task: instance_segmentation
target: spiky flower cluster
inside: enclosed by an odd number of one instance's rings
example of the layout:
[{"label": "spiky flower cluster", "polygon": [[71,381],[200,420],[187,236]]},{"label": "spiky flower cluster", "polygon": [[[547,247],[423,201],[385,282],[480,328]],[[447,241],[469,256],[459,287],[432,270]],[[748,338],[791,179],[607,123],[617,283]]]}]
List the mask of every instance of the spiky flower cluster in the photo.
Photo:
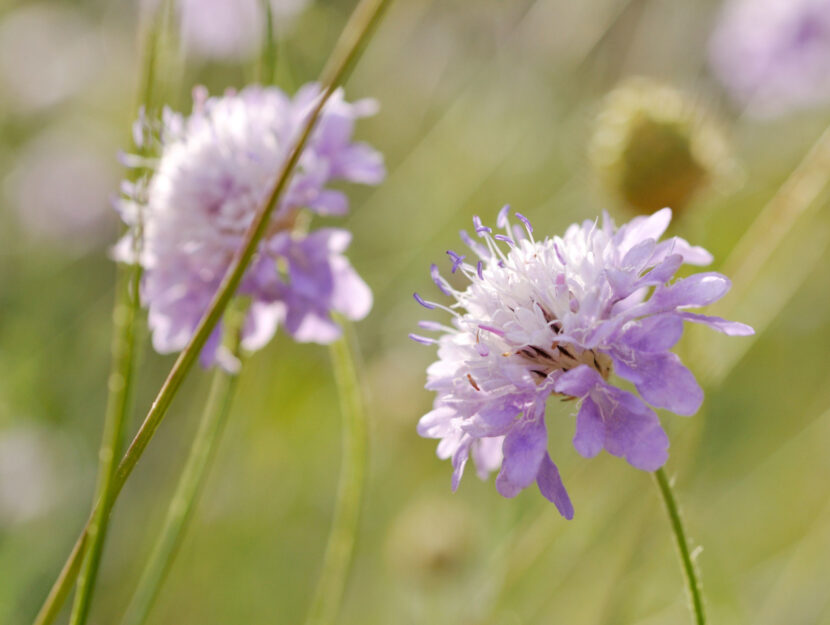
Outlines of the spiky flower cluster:
[{"label": "spiky flower cluster", "polygon": [[[278,171],[321,92],[318,86],[310,83],[290,98],[277,88],[252,87],[220,97],[208,98],[202,90],[196,93],[193,113],[187,117],[165,110],[160,128],[148,130],[148,124],[140,119],[135,131],[137,143],[160,153],[157,159],[126,158],[133,166],[149,168],[150,174],[138,184],[125,184],[117,209],[131,229],[114,250],[117,260],[140,263],[144,269],[141,291],[142,302],[149,307],[149,323],[155,348],[162,354],[183,349],[206,309],[252,221],[269,196]],[[337,180],[377,185],[385,175],[382,156],[366,144],[351,142],[355,121],[376,111],[376,103],[366,100],[348,104],[339,91],[327,103],[286,190],[272,216],[270,226],[238,291],[252,300],[241,338],[244,349],[258,349],[269,341],[280,323],[298,341],[331,342],[341,331],[329,315],[334,310],[353,320],[367,315],[372,303],[371,292],[343,255],[351,236],[345,230],[325,229],[304,233],[296,226],[299,210],[305,208],[320,215],[344,215],[349,203],[344,193],[326,187]],[[218,327],[203,351],[203,363],[211,363],[222,334]]]},{"label": "spiky flower cluster", "polygon": [[[689,416],[697,411],[704,396],[693,376],[670,350],[680,338],[686,321],[702,323],[730,335],[746,335],[754,332],[746,325],[687,311],[719,300],[731,287],[727,277],[711,271],[672,281],[681,264],[705,265],[711,261],[710,253],[677,237],[659,242],[670,221],[672,211],[665,209],[617,228],[606,214],[601,225],[590,221],[569,227],[564,236],[535,241],[529,220],[517,213],[525,228],[510,225],[506,206],[497,219],[502,235],[474,219],[477,241],[462,231],[462,238],[479,260],[470,263],[465,256],[450,251],[453,274],[460,271],[471,283],[463,290],[457,290],[432,266],[432,276],[439,290],[456,301],[448,307],[414,296],[427,309],[441,308],[452,314],[452,327],[425,320],[420,327],[440,333],[437,339],[412,334],[415,341],[438,345],[438,360],[428,368],[427,389],[437,392],[433,410],[421,418],[418,429],[422,436],[439,439],[438,456],[453,460],[453,489],[457,488],[467,461],[471,455],[481,478],[500,468],[495,487],[504,497],[512,497],[534,482],[566,519],[574,515],[571,502],[547,450],[545,403],[551,395],[580,400],[574,445],[581,455],[591,458],[603,449],[640,469],[653,471],[665,464],[669,442],[651,405]],[[634,384],[640,396],[615,386],[612,373]]]}]

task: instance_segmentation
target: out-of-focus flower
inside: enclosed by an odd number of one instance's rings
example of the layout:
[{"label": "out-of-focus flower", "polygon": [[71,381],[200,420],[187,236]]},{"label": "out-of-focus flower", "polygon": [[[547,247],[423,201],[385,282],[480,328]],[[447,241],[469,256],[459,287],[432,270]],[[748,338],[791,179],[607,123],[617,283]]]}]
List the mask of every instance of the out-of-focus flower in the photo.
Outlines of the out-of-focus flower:
[{"label": "out-of-focus flower", "polygon": [[[656,414],[646,403],[686,416],[697,412],[704,393],[671,349],[680,339],[685,321],[705,324],[729,335],[749,335],[751,327],[687,311],[717,301],[731,288],[728,278],[715,272],[701,273],[670,282],[682,263],[701,265],[711,262],[710,253],[677,237],[659,242],[672,216],[668,208],[647,217],[638,217],[617,229],[606,214],[601,225],[591,221],[569,227],[564,236],[535,241],[529,221],[516,212],[526,229],[509,226],[506,206],[497,219],[506,234],[495,234],[476,217],[473,222],[481,243],[462,232],[462,237],[479,259],[475,265],[451,250],[452,272],[461,271],[471,282],[462,292],[452,287],[433,264],[432,276],[440,291],[456,301],[448,308],[415,296],[427,309],[443,308],[453,315],[452,327],[426,320],[420,327],[441,333],[437,339],[411,334],[416,341],[438,345],[438,361],[428,368],[427,389],[437,392],[433,410],[422,418],[417,429],[422,436],[441,439],[438,456],[452,459],[454,490],[471,455],[482,478],[500,467],[495,486],[504,497],[512,497],[533,482],[567,519],[574,511],[555,465],[548,454],[544,406],[550,396],[580,400],[574,445],[581,455],[591,458],[603,449],[642,470],[654,471],[666,462],[669,442]],[[612,385],[612,372],[634,384],[640,396]]]},{"label": "out-of-focus flower", "polygon": [[[259,50],[264,37],[266,25],[265,0],[177,0],[176,6],[179,19],[181,41],[186,51],[202,58],[236,60],[249,58]],[[309,0],[266,0],[270,2],[275,30],[280,31],[309,4]],[[145,0],[152,7],[158,6],[160,0]]]},{"label": "out-of-focus flower", "polygon": [[113,224],[110,203],[111,190],[118,179],[118,172],[107,156],[109,145],[105,139],[97,150],[91,138],[95,132],[88,128],[79,133],[77,126],[71,129],[60,127],[47,130],[23,147],[3,185],[8,204],[15,209],[19,220],[30,234],[49,241],[52,246],[79,251],[103,242],[110,237]]},{"label": "out-of-focus flower", "polygon": [[772,117],[794,110],[830,102],[830,0],[732,0],[726,4],[710,41],[709,54],[712,67],[733,98],[751,114],[761,117]]},{"label": "out-of-focus flower", "polygon": [[645,78],[634,78],[628,80],[607,95],[597,120],[590,146],[590,154],[593,165],[608,188],[636,211],[647,214],[668,206],[681,212],[696,194],[710,182],[726,179],[736,170],[728,146],[717,124],[688,96],[673,88]]},{"label": "out-of-focus flower", "polygon": [[65,6],[50,3],[22,7],[7,14],[0,23],[0,90],[4,104],[22,112],[31,112],[54,105],[83,90],[94,77],[100,66],[100,55],[96,45],[93,30],[80,13]]},{"label": "out-of-focus flower", "polygon": [[[186,345],[257,213],[269,195],[279,168],[321,92],[317,85],[305,85],[292,100],[277,88],[248,87],[242,91],[208,99],[203,92],[197,92],[193,113],[188,118],[165,110],[159,137],[158,160],[126,157],[133,165],[153,168],[149,179],[134,185],[125,182],[119,211],[131,230],[119,243],[114,253],[118,260],[141,263],[145,270],[141,289],[142,299],[149,309],[149,323],[155,348],[162,353],[178,351]],[[343,255],[351,236],[344,230],[324,229],[301,234],[295,226],[299,209],[306,208],[320,215],[345,215],[349,205],[344,193],[325,187],[337,180],[377,185],[385,175],[382,156],[366,144],[351,142],[355,120],[376,111],[375,101],[365,100],[349,105],[338,91],[328,102],[273,216],[267,233],[238,291],[251,299],[250,312],[242,334],[244,348],[255,351],[269,341],[280,322],[297,341],[331,342],[341,331],[329,315],[333,310],[352,320],[364,317],[371,307],[371,293]],[[218,327],[202,354],[204,363],[211,363],[222,334]],[[151,149],[154,138],[147,136],[147,123],[137,123],[135,140]]]}]

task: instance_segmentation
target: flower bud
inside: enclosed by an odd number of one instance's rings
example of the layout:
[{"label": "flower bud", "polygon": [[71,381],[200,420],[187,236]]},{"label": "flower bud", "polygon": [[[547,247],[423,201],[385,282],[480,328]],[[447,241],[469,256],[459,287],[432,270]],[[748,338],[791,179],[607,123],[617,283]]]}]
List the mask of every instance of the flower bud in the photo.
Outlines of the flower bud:
[{"label": "flower bud", "polygon": [[590,156],[593,164],[606,186],[626,204],[639,213],[648,214],[665,207],[671,207],[677,214],[684,210],[696,194],[710,183],[724,179],[733,168],[726,141],[717,126],[691,98],[675,89],[646,78],[634,78],[625,82],[608,94],[598,118],[590,147]]}]

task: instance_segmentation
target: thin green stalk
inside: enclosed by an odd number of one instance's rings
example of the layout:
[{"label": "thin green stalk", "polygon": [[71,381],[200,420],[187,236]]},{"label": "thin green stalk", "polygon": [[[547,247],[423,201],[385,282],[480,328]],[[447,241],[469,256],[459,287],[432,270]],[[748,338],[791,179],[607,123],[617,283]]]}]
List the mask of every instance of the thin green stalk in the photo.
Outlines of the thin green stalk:
[{"label": "thin green stalk", "polygon": [[139,307],[138,301],[137,284],[140,279],[140,270],[136,265],[118,269],[116,304],[113,313],[112,369],[108,381],[108,399],[102,441],[99,453],[99,465],[98,482],[94,501],[98,502],[87,531],[90,543],[78,581],[78,586],[70,620],[70,625],[84,625],[88,614],[108,526],[106,515],[102,511],[109,509],[113,493],[112,485],[116,464],[116,458],[120,455],[124,427],[129,411],[135,356],[136,321]]},{"label": "thin green stalk", "polygon": [[[82,625],[87,618],[107,531],[108,517],[98,512],[106,509],[112,497],[112,485],[116,462],[123,444],[124,429],[130,410],[135,366],[137,359],[137,322],[140,300],[138,291],[142,273],[141,267],[137,264],[118,266],[113,314],[112,355],[111,370],[108,379],[108,397],[101,444],[99,451],[99,464],[94,506],[86,530],[91,542],[79,575],[77,592],[70,621],[74,625]],[[151,16],[144,46],[143,74],[139,91],[138,106],[148,110],[152,107],[157,60],[159,32],[164,10],[158,10]],[[48,600],[38,617],[51,620],[55,616]],[[140,234],[136,238],[136,245],[140,245]],[[63,590],[64,597],[69,589],[69,585]]]},{"label": "thin green stalk", "polygon": [[271,0],[261,0],[265,17],[265,36],[260,61],[260,74],[259,79],[261,84],[266,85],[270,85],[275,82],[277,58],[277,47],[274,29],[273,11]]},{"label": "thin green stalk", "polygon": [[696,625],[705,625],[705,617],[701,583],[695,567],[680,514],[679,508],[669,481],[663,469],[662,467],[653,473],[668,515],[678,550],[685,579],[686,579],[691,611]]},{"label": "thin green stalk", "polygon": [[[217,366],[205,408],[188,457],[174,494],[169,505],[164,523],[126,612],[123,625],[142,625],[148,617],[160,589],[172,565],[203,486],[208,469],[215,455],[219,440],[228,416],[237,385],[238,371],[231,372]],[[244,312],[235,310],[236,323],[228,322],[226,345],[235,358],[239,358],[239,337]]]},{"label": "thin green stalk", "polygon": [[[118,467],[112,483],[112,496],[107,507],[102,509],[101,516],[108,515],[112,504],[159,426],[174,397],[235,292],[259,242],[267,229],[270,217],[289,180],[324,106],[360,53],[391,0],[361,0],[342,33],[322,73],[323,92],[316,105],[311,111],[288,156],[278,172],[274,186],[266,202],[253,221],[236,256],[235,256],[209,306],[188,344],[180,353],[139,429]],[[67,591],[63,586],[73,583],[79,564],[76,560],[82,556],[87,536],[88,523],[72,551],[42,610],[50,618],[37,618],[34,625],[46,625],[53,620]]]},{"label": "thin green stalk", "polygon": [[341,468],[335,509],[318,585],[310,609],[306,625],[329,625],[335,622],[341,605],[359,524],[359,519],[366,468],[368,441],[368,431],[363,390],[357,373],[358,369],[355,356],[356,350],[350,335],[351,328],[344,324],[344,336],[331,346],[331,355],[341,407],[342,419],[342,449]]}]

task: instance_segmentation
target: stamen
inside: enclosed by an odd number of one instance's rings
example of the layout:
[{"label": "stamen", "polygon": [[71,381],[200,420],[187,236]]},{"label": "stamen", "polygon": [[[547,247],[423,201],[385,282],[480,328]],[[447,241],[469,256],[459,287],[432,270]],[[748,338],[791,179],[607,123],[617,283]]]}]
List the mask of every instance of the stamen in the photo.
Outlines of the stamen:
[{"label": "stamen", "polygon": [[518,212],[516,212],[515,215],[518,219],[524,223],[526,229],[531,240],[533,240],[533,229],[529,220],[525,216]]},{"label": "stamen", "polygon": [[503,229],[507,227],[508,223],[508,215],[510,208],[510,204],[505,204],[500,210],[498,214],[496,223],[498,227]]},{"label": "stamen", "polygon": [[503,337],[506,333],[502,330],[488,325],[479,324],[479,328],[481,329]]},{"label": "stamen", "polygon": [[491,257],[491,253],[487,248],[471,238],[469,234],[465,230],[461,230],[459,233],[461,240],[477,255],[483,259],[487,259]]},{"label": "stamen", "polygon": [[452,250],[447,250],[446,254],[447,253],[453,261],[451,272],[454,274],[457,270],[466,257],[458,254]]},{"label": "stamen", "polygon": [[436,285],[443,294],[449,296],[453,295],[452,291],[448,284],[439,273],[439,270],[436,264],[432,264],[430,268],[430,273],[433,280]]},{"label": "stamen", "polygon": [[482,261],[478,261],[476,268],[479,279],[484,280],[483,275],[483,263]]},{"label": "stamen", "polygon": [[516,246],[512,238],[505,236],[507,235],[496,234],[493,238],[499,241],[505,242],[506,243],[512,246]]},{"label": "stamen", "polygon": [[456,317],[460,317],[459,313],[451,308],[438,303],[427,300],[424,300],[417,292],[413,294],[414,299],[421,305],[430,310],[436,309],[440,309],[445,311]]},{"label": "stamen", "polygon": [[475,215],[473,219],[474,228],[477,234],[482,235],[486,233],[492,233],[492,229],[488,227],[483,225],[479,216]]},{"label": "stamen", "polygon": [[575,359],[575,357],[567,348],[560,344],[556,346],[559,351],[567,357],[573,359]]},{"label": "stamen", "polygon": [[528,238],[524,230],[521,226],[517,225],[512,225],[512,233],[514,240],[518,241],[522,241]]},{"label": "stamen", "polygon": [[530,348],[531,349],[539,356],[550,359],[552,357],[547,352],[538,347],[534,345],[531,345]]},{"label": "stamen", "polygon": [[418,326],[423,329],[428,331],[445,332],[456,332],[456,330],[444,324],[430,320],[423,320],[418,322]]},{"label": "stamen", "polygon": [[438,343],[433,339],[412,333],[409,333],[409,338],[414,341],[426,345],[430,345]]},{"label": "stamen", "polygon": [[424,300],[416,291],[413,295],[414,299],[422,306],[426,308],[431,310],[437,308],[437,304]]}]

